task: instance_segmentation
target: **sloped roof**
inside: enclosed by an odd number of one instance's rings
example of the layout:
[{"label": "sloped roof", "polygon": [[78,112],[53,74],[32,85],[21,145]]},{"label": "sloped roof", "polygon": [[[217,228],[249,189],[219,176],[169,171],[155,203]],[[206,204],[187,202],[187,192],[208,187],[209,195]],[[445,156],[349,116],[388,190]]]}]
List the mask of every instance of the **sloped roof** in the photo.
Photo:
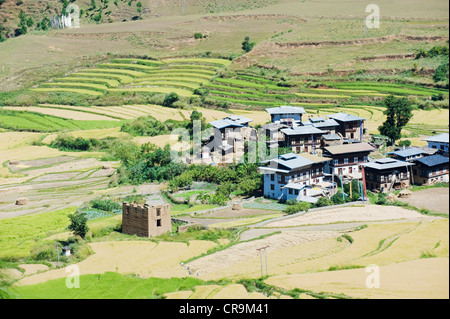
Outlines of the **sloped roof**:
[{"label": "sloped roof", "polygon": [[306,113],[303,107],[285,106],[278,106],[280,107],[268,108],[265,109],[268,113],[272,115],[275,114],[302,114]]},{"label": "sloped roof", "polygon": [[424,139],[422,140],[429,142],[450,143],[449,142],[449,133],[444,133],[440,134]]},{"label": "sloped roof", "polygon": [[414,156],[422,154],[426,154],[428,153],[419,148],[406,148],[408,149],[403,149],[386,153],[387,154],[398,155],[396,156],[405,157]]},{"label": "sloped roof", "polygon": [[367,143],[355,143],[351,144],[346,144],[331,146],[325,147],[324,150],[333,155],[334,155],[359,152],[372,151],[376,150],[373,147]]},{"label": "sloped roof", "polygon": [[216,120],[209,123],[210,124],[214,127],[218,129],[220,129],[233,126],[236,127],[242,127],[244,126],[232,120],[226,119],[219,119],[221,120]]},{"label": "sloped roof", "polygon": [[328,115],[327,116],[332,119],[343,122],[359,121],[363,121],[366,119],[357,116],[348,114],[343,112],[341,112],[337,113]]},{"label": "sloped roof", "polygon": [[280,131],[284,133],[286,135],[295,135],[314,134],[326,134],[326,132],[314,127],[315,126],[309,125],[305,125],[307,126],[299,126],[292,128],[281,129]]},{"label": "sloped roof", "polygon": [[411,163],[390,158],[383,158],[375,161],[364,164],[362,164],[366,167],[371,168],[378,170],[391,169],[410,166],[414,164],[411,164]]},{"label": "sloped roof", "polygon": [[[260,167],[260,169],[277,170],[284,170],[283,167],[287,168],[289,171],[297,168],[309,166],[313,164],[323,162],[330,161],[330,159],[306,153],[301,155],[293,153],[287,153],[279,156],[273,159],[264,162],[270,162],[271,166],[265,167]],[[274,168],[275,164],[277,168]]]},{"label": "sloped roof", "polygon": [[448,165],[449,161],[449,158],[439,154],[434,155],[426,156],[416,160],[413,161],[415,162],[419,162],[429,167],[447,163]]},{"label": "sloped roof", "polygon": [[341,137],[337,134],[326,134],[321,137],[325,140],[341,140]]}]

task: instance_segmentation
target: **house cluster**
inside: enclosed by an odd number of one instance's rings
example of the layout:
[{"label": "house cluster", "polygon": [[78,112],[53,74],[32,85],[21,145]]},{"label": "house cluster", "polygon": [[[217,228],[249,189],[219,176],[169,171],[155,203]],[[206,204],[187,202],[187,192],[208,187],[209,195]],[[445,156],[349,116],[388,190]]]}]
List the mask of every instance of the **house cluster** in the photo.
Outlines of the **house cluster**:
[{"label": "house cluster", "polygon": [[[263,136],[268,150],[273,148],[284,149],[285,154],[276,156],[264,162],[260,169],[264,177],[264,196],[272,199],[306,201],[314,203],[322,196],[331,196],[336,193],[337,183],[346,183],[357,178],[369,191],[386,192],[396,189],[408,187],[412,184],[421,185],[428,185],[438,182],[448,182],[449,171],[448,144],[448,134],[441,134],[425,139],[428,143],[428,148],[405,148],[387,153],[385,158],[371,160],[370,156],[378,146],[368,140],[368,130],[364,127],[365,119],[357,116],[340,112],[322,117],[314,117],[304,118],[306,111],[301,107],[281,106],[266,109],[271,119],[270,123],[262,126]],[[248,125],[252,120],[246,117],[233,115],[210,123],[214,132],[205,143],[200,154],[196,154],[197,159],[211,163],[218,163],[212,154],[219,154],[221,162],[230,162],[244,155],[245,141],[257,141],[257,131]]]}]

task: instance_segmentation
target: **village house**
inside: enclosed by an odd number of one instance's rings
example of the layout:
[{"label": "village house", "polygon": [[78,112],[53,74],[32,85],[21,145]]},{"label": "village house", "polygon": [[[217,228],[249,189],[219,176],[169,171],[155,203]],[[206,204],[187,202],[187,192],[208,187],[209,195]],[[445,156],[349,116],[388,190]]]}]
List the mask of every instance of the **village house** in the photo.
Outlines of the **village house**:
[{"label": "village house", "polygon": [[267,108],[266,110],[269,114],[271,118],[271,123],[284,124],[290,126],[295,126],[299,125],[302,119],[302,115],[306,113],[303,107],[285,106],[278,106],[280,107]]},{"label": "village house", "polygon": [[292,153],[280,155],[276,158],[266,161],[267,166],[259,167],[260,171],[264,174],[264,196],[268,198],[284,201],[292,199],[299,201],[306,201],[311,203],[315,203],[318,197],[330,194],[330,192],[334,194],[335,188],[335,184],[328,181],[324,171],[325,164],[329,159],[309,154],[304,154],[300,155]]},{"label": "village house", "polygon": [[210,144],[212,146],[210,152],[220,156],[224,162],[232,162],[235,158],[239,159],[244,153],[244,141],[250,139],[254,130],[248,126],[252,119],[246,117],[233,115],[222,119],[213,121],[209,123],[213,127],[214,131]]},{"label": "village house", "polygon": [[372,146],[367,143],[356,143],[352,144],[345,144],[326,147],[323,148],[323,156],[332,159],[325,167],[326,173],[333,174],[337,176],[343,176],[351,178],[362,178],[362,172],[361,165],[369,162],[369,154],[375,150]]},{"label": "village house", "polygon": [[403,161],[408,161],[410,162],[422,157],[430,155],[435,153],[435,150],[427,150],[415,147],[411,148],[406,148],[386,153],[390,158],[394,158]]},{"label": "village house", "polygon": [[321,136],[327,133],[311,125],[307,125],[305,126],[298,126],[290,128],[281,129],[281,132],[285,135],[284,146],[290,148],[293,152],[297,153],[301,153],[305,152],[310,153],[316,153],[321,146]]},{"label": "village house", "polygon": [[428,143],[428,147],[431,148],[437,149],[443,155],[448,156],[449,154],[449,133],[442,133],[422,140],[426,141]]},{"label": "village house", "polygon": [[270,123],[262,126],[261,128],[263,131],[266,138],[266,144],[268,148],[271,148],[283,146],[283,145],[285,141],[285,135],[281,132],[281,128],[282,129],[288,128],[288,126],[283,124],[274,123]]},{"label": "village house", "polygon": [[428,156],[416,159],[412,162],[416,165],[413,168],[413,178],[414,184],[421,185],[432,185],[439,182],[449,182],[449,158],[445,156],[438,154]]},{"label": "village house", "polygon": [[394,189],[402,189],[410,186],[411,170],[412,163],[391,158],[382,158],[369,163],[364,164],[364,169],[366,188],[375,192],[388,192]]},{"label": "village house", "polygon": [[339,113],[327,115],[327,117],[335,121],[340,125],[336,129],[336,133],[342,135],[343,139],[352,142],[362,142],[364,131],[364,123],[365,119],[354,115],[346,114],[348,113],[339,112]]}]

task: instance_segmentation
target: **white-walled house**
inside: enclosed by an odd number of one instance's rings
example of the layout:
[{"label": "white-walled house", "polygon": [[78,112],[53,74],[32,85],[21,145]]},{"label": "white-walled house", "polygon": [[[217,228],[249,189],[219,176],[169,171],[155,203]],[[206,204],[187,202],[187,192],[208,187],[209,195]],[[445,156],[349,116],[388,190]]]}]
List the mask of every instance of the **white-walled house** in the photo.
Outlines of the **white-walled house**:
[{"label": "white-walled house", "polygon": [[311,203],[315,203],[318,197],[325,195],[329,190],[328,186],[334,189],[334,183],[326,181],[324,173],[324,166],[330,159],[309,154],[304,154],[300,155],[292,153],[288,153],[267,161],[268,165],[259,168],[264,175],[264,196],[268,198],[275,199],[282,201],[292,200],[301,201],[306,201]]},{"label": "white-walled house", "polygon": [[372,146],[367,143],[355,143],[353,144],[345,144],[326,147],[323,150],[323,155],[331,160],[325,167],[325,172],[329,174],[333,174],[336,176],[344,176],[352,178],[362,178],[362,172],[361,165],[369,162],[369,154],[375,150]]},{"label": "white-walled house", "polygon": [[302,115],[306,113],[303,107],[285,106],[278,106],[280,107],[267,108],[266,110],[271,117],[271,123],[284,124],[290,126],[298,126],[302,119]]}]

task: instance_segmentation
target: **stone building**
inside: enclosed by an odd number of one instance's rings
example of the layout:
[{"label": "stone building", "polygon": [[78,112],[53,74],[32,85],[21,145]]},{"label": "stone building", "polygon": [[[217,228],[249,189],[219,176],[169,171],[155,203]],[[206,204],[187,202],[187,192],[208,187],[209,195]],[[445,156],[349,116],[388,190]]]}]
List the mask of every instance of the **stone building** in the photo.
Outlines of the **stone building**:
[{"label": "stone building", "polygon": [[158,236],[171,231],[171,225],[170,206],[169,204],[157,205],[140,205],[127,203],[123,203],[122,227],[122,231],[124,234],[135,235],[142,237],[149,237]]}]

